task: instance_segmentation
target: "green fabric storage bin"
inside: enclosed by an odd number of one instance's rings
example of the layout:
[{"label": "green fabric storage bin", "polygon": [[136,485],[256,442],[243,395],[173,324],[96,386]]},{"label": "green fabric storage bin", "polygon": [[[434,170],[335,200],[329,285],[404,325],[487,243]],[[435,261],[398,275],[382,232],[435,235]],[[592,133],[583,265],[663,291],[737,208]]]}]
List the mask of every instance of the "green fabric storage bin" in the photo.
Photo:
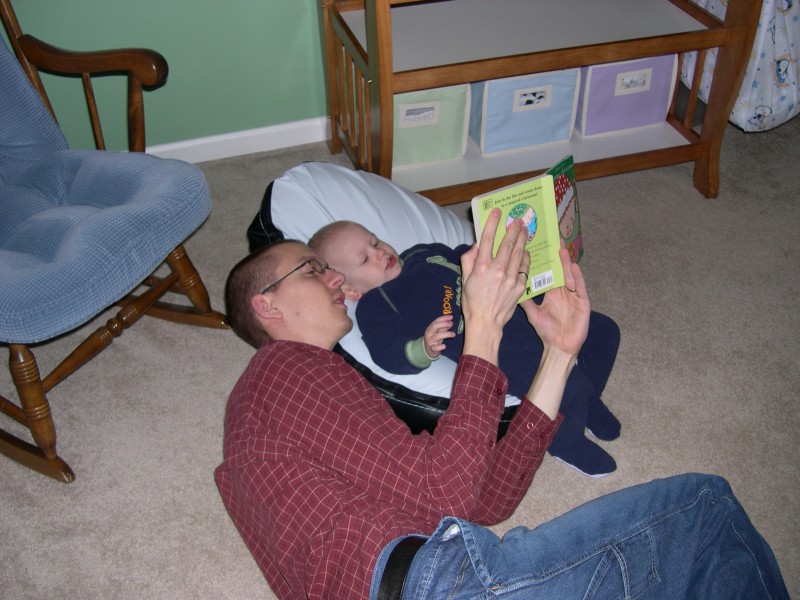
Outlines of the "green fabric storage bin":
[{"label": "green fabric storage bin", "polygon": [[469,127],[470,99],[470,85],[465,84],[397,94],[394,97],[394,126],[393,167],[454,159],[462,157],[466,151]]}]

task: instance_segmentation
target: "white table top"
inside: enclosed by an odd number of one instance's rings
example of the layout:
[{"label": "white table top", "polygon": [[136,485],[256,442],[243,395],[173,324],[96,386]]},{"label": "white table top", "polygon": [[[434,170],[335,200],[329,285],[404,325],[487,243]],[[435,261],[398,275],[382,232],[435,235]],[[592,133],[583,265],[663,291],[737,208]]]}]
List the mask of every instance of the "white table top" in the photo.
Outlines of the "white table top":
[{"label": "white table top", "polygon": [[[704,30],[703,25],[666,0],[451,0],[442,2],[400,5],[392,8],[394,72],[576,46]],[[343,18],[362,45],[366,48],[366,30],[363,10],[342,12]]]}]

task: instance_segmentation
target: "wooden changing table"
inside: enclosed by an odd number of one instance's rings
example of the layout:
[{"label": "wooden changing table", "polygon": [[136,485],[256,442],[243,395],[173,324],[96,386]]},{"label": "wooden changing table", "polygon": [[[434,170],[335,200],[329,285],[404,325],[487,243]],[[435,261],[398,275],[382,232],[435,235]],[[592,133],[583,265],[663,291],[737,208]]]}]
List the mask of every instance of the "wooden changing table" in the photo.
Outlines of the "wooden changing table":
[{"label": "wooden changing table", "polygon": [[[578,180],[685,162],[694,162],[694,185],[705,197],[716,197],[719,184],[718,162],[723,134],[744,73],[757,26],[761,3],[750,0],[729,0],[724,23],[686,0],[421,0],[322,0],[320,25],[325,51],[331,150],[336,154],[344,148],[356,167],[383,175],[444,205],[464,201],[477,194],[538,174],[570,152],[574,155]],[[664,124],[594,137],[573,136],[569,142],[547,144],[527,150],[485,155],[471,142],[464,159],[393,168],[393,94],[458,84],[668,54],[676,54],[699,50],[694,82],[679,112],[676,93]],[[719,49],[712,86],[701,123],[694,128],[700,75],[706,50]]]}]

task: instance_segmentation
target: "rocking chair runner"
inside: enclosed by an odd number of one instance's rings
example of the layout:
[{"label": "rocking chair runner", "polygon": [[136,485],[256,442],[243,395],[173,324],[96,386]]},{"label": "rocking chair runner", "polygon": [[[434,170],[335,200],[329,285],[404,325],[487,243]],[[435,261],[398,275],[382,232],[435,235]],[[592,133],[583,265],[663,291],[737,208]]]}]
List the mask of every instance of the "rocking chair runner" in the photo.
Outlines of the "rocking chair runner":
[{"label": "rocking chair runner", "polygon": [[[133,49],[80,53],[61,50],[22,33],[9,0],[0,0],[0,15],[17,59],[0,39],[0,344],[9,347],[9,365],[20,405],[0,395],[0,411],[29,429],[35,445],[0,429],[0,453],[57,480],[72,482],[74,473],[56,452],[56,433],[47,397],[52,388],[94,357],[145,313],[176,322],[219,328],[227,327],[224,316],[211,308],[207,290],[181,244],[207,218],[211,208],[209,191],[201,171],[186,163],[146,155],[142,90],[165,82],[168,67],[162,56],[150,50]],[[98,150],[70,150],[56,122],[37,70],[82,77]],[[128,82],[129,153],[106,152],[91,84],[91,74],[123,74]],[[42,378],[31,347],[78,328],[115,304],[122,308],[85,340],[47,376]],[[162,297],[171,292],[185,295],[192,305],[166,303]],[[166,260],[168,274],[162,277],[152,274]]]}]

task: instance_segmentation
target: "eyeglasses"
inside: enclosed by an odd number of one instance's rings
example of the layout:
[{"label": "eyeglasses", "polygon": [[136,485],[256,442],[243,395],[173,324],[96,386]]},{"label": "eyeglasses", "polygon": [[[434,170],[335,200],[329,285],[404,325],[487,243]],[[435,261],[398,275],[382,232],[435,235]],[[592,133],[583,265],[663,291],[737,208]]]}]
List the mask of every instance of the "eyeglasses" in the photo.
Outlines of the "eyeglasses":
[{"label": "eyeglasses", "polygon": [[331,267],[327,265],[323,265],[319,260],[313,258],[305,261],[271,284],[263,288],[260,293],[263,294],[294,273],[307,265],[316,273],[321,275],[325,273],[325,271],[331,269]]}]

